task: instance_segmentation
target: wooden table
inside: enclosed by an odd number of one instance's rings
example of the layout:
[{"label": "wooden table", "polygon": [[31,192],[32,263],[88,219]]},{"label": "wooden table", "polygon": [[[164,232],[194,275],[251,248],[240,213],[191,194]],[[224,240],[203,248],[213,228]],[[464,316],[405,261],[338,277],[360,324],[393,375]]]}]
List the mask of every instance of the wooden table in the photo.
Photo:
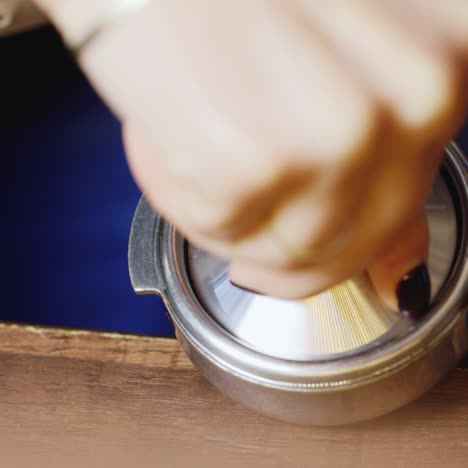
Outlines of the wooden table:
[{"label": "wooden table", "polygon": [[50,468],[99,467],[306,467],[468,467],[468,370],[459,370],[421,399],[409,406],[377,420],[352,426],[324,428],[292,426],[255,414],[220,394],[194,369],[175,340],[150,337],[0,324],[0,467],[5,468],[44,467]]}]

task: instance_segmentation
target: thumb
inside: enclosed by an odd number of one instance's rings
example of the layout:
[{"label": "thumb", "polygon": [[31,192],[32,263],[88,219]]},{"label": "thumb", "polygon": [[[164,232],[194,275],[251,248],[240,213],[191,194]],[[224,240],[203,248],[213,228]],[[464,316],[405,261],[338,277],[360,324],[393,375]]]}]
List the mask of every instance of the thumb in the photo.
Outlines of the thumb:
[{"label": "thumb", "polygon": [[429,308],[431,292],[431,287],[427,264],[429,237],[427,220],[425,215],[421,215],[408,229],[398,244],[367,270],[376,291],[385,303],[394,310],[398,310],[403,315],[412,319],[416,319],[424,315]]}]

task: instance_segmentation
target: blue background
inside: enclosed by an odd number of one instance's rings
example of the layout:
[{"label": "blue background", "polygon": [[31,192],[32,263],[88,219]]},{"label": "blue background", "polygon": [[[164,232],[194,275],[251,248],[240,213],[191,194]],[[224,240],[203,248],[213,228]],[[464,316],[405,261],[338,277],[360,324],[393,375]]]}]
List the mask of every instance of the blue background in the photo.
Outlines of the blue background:
[{"label": "blue background", "polygon": [[[168,336],[174,334],[160,299],[154,296],[137,297],[131,289],[127,267],[127,243],[132,216],[140,195],[128,171],[122,150],[119,124],[94,93],[63,47],[52,27],[0,40],[0,135],[2,219],[1,242],[2,278],[0,300],[0,320],[155,334]],[[468,131],[460,137],[464,146],[468,148]]]},{"label": "blue background", "polygon": [[119,124],[97,97],[62,46],[60,40],[51,27],[0,40],[0,118],[1,194],[2,206],[1,239],[2,281],[0,299],[0,320],[25,322],[165,335],[173,335],[173,330],[160,299],[155,296],[136,296],[131,288],[127,266],[127,245],[132,216],[140,195],[128,171],[122,150]]}]

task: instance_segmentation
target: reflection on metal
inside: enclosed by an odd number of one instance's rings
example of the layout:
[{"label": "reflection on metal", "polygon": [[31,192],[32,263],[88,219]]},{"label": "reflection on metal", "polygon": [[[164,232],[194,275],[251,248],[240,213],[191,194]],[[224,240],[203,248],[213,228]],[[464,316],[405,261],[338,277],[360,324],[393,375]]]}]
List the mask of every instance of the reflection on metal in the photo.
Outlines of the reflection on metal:
[{"label": "reflection on metal", "polygon": [[156,293],[163,297],[183,347],[196,366],[219,389],[244,405],[276,418],[295,423],[321,425],[342,424],[365,420],[389,412],[417,398],[445,376],[468,351],[468,333],[464,318],[468,302],[468,176],[466,159],[454,143],[447,145],[444,166],[445,178],[439,178],[426,208],[431,229],[429,268],[433,286],[431,310],[424,318],[416,322],[405,320],[382,305],[365,277],[356,278],[305,301],[285,301],[246,292],[232,285],[228,277],[228,266],[225,262],[189,245],[176,230],[153,212],[143,197],[139,203],[133,220],[129,246],[129,272],[134,289],[141,294]]}]

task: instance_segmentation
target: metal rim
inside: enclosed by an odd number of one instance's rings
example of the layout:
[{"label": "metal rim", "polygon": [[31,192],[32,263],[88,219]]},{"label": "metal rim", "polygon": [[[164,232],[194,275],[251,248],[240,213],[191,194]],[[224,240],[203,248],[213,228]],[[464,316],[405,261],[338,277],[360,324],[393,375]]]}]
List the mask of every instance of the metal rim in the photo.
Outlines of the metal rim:
[{"label": "metal rim", "polygon": [[[311,362],[288,361],[264,355],[244,346],[235,340],[206,314],[193,292],[185,269],[184,240],[173,227],[154,215],[152,227],[152,248],[155,258],[153,264],[154,278],[159,276],[159,285],[155,288],[162,296],[175,323],[187,340],[207,358],[243,379],[270,386],[287,388],[298,391],[325,390],[335,390],[345,387],[360,385],[370,380],[384,377],[412,363],[435,346],[452,329],[467,303],[468,253],[468,241],[466,229],[459,230],[459,251],[444,291],[435,305],[432,317],[404,339],[392,341],[364,353],[326,362]],[[455,204],[459,204],[458,221],[462,226],[468,226],[468,182],[467,161],[456,144],[452,143],[446,149],[445,168],[454,183]]]}]

